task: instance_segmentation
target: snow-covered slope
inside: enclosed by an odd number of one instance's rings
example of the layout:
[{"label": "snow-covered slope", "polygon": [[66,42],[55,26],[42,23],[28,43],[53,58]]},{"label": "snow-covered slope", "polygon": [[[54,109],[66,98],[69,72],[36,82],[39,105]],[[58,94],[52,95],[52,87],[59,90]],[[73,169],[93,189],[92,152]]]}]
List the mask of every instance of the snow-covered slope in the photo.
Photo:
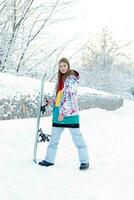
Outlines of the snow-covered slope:
[{"label": "snow-covered slope", "polygon": [[[81,129],[88,146],[90,157],[90,169],[86,171],[79,171],[79,164],[76,149],[71,139],[71,136],[67,128],[61,138],[55,164],[53,167],[47,168],[36,165],[32,161],[33,148],[36,119],[11,120],[9,121],[0,121],[0,156],[1,160],[0,165],[0,200],[71,200],[75,199],[80,200],[130,200],[134,200],[134,193],[133,189],[134,181],[134,143],[134,103],[127,101],[122,108],[115,111],[109,111],[98,109],[91,109],[80,112]],[[41,126],[47,133],[51,133],[51,117],[41,118]],[[40,145],[38,157],[39,159],[43,159],[45,154],[47,143]]]},{"label": "snow-covered slope", "polygon": [[[26,77],[22,77],[8,74],[2,73],[0,73],[0,97],[13,97],[14,95],[27,94],[37,94],[40,89],[40,80],[32,78]],[[90,93],[95,94],[106,95],[110,95],[109,93],[102,91],[96,90],[92,88],[84,87],[79,86],[78,89],[78,93],[81,94],[88,94]],[[44,88],[44,93],[48,94],[47,93],[51,94],[53,93],[54,85],[55,87],[55,82],[51,82],[45,81]]]}]

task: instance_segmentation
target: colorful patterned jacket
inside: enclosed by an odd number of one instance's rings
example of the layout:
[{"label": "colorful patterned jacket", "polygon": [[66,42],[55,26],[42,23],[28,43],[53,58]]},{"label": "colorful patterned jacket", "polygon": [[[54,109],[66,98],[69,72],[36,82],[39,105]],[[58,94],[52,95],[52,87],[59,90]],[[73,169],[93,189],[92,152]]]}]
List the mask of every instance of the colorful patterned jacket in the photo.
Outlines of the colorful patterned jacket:
[{"label": "colorful patterned jacket", "polygon": [[[61,97],[59,108],[59,114],[66,116],[70,116],[79,115],[79,112],[77,100],[77,88],[79,81],[79,73],[74,70],[73,70],[75,73],[75,75],[71,75],[67,77],[64,83],[64,86],[62,98]],[[56,85],[57,85],[56,83],[53,95],[51,102],[51,105],[52,109],[53,109],[55,105],[56,95]]]}]

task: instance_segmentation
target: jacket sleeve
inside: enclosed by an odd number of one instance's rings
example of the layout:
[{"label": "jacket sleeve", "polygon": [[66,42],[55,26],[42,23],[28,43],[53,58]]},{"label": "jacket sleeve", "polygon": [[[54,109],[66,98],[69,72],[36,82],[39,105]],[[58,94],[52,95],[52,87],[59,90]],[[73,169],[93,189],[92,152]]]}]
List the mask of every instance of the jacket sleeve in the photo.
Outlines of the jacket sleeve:
[{"label": "jacket sleeve", "polygon": [[68,78],[67,77],[66,81],[63,94],[60,105],[59,110],[59,114],[64,116],[68,116],[66,115],[70,114],[71,110],[71,108],[70,110],[72,104],[75,104],[75,98],[77,94],[77,78],[74,76],[72,76]]},{"label": "jacket sleeve", "polygon": [[55,84],[54,90],[50,103],[51,107],[54,108],[55,104],[56,96],[56,92],[57,84]]}]

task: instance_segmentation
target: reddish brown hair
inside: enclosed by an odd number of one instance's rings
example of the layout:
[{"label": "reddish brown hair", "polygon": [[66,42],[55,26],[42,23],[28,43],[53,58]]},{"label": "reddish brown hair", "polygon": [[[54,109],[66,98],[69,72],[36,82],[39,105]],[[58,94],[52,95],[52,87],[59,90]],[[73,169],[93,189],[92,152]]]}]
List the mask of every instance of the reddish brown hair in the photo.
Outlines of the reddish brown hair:
[{"label": "reddish brown hair", "polygon": [[70,63],[68,59],[64,57],[62,58],[59,60],[58,64],[59,66],[61,62],[63,62],[67,64],[68,68],[67,72],[63,75],[60,70],[59,68],[58,70],[58,83],[62,76],[62,79],[64,82],[67,77],[70,70]]},{"label": "reddish brown hair", "polygon": [[68,69],[66,73],[64,74],[61,73],[60,68],[58,70],[58,74],[57,87],[60,80],[60,79],[64,80],[62,81],[65,82],[66,78],[72,74],[75,74],[73,70],[71,70],[70,63],[68,59],[64,57],[59,60],[58,64],[59,66],[61,62],[63,62],[67,64],[68,65]]}]

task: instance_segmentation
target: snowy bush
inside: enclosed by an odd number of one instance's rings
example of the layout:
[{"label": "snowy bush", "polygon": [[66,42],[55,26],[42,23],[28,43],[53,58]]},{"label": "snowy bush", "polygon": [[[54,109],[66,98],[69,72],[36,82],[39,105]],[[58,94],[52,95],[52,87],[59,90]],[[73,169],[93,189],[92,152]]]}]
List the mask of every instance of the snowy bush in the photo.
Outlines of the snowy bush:
[{"label": "snowy bush", "polygon": [[[0,120],[18,119],[21,118],[33,118],[37,116],[37,111],[39,100],[39,95],[32,95],[32,96],[30,94],[26,95],[15,96],[12,98],[4,98],[0,99]],[[78,95],[78,105],[80,110],[94,108],[99,108],[109,110],[114,110],[122,106],[123,104],[123,99],[122,99],[119,97],[111,95],[107,95],[89,94],[82,94]],[[43,115],[42,113],[41,116],[47,116],[52,114],[52,110],[49,109],[49,107],[47,107],[46,111]],[[51,100],[51,96],[47,96],[48,99]],[[45,94],[43,98],[47,98]]]}]

